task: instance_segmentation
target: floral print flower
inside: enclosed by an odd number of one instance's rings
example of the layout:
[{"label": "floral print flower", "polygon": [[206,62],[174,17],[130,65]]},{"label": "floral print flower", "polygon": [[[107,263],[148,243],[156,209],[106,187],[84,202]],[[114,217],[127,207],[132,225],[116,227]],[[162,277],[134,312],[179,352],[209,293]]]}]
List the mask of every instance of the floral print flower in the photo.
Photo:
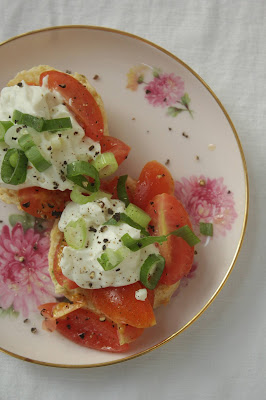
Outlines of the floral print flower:
[{"label": "floral print flower", "polygon": [[142,64],[135,66],[130,69],[127,75],[127,88],[133,91],[135,91],[138,89],[138,85],[143,82],[144,78],[144,72],[149,69],[148,66],[144,65],[145,64]]},{"label": "floral print flower", "polygon": [[7,225],[3,226],[0,238],[0,252],[1,256],[0,263],[0,305],[3,309],[7,309],[12,306],[15,312],[21,312],[25,318],[32,312],[36,312],[38,305],[47,302],[55,300],[54,293],[54,287],[51,281],[48,270],[48,262],[47,258],[49,247],[49,237],[44,234],[35,232],[32,228],[24,232],[22,225],[18,223],[10,230]]},{"label": "floral print flower", "polygon": [[[184,112],[188,112],[191,117],[193,117],[193,112],[190,108],[190,102],[191,100],[188,94],[184,92],[185,84],[181,77],[176,75],[173,73],[168,74],[166,73],[162,73],[161,68],[153,67],[143,64],[134,66],[130,69],[127,75],[127,88],[135,92],[141,84],[145,93],[145,97],[152,106],[157,107],[167,107],[167,115],[175,117]],[[150,80],[151,76],[153,80]]]},{"label": "floral print flower", "polygon": [[171,106],[175,103],[181,100],[184,93],[184,81],[179,76],[175,76],[172,72],[171,74],[163,74],[156,77],[144,88],[146,93],[145,97],[149,102],[151,104],[155,106],[160,106],[162,107]]},{"label": "floral print flower", "polygon": [[180,181],[175,182],[175,196],[182,202],[190,216],[194,226],[198,231],[199,222],[213,223],[215,235],[226,235],[226,231],[231,229],[233,222],[237,218],[237,214],[234,205],[233,193],[224,185],[223,178],[211,179],[201,175],[200,177],[192,176],[188,179],[183,177],[180,183]]}]

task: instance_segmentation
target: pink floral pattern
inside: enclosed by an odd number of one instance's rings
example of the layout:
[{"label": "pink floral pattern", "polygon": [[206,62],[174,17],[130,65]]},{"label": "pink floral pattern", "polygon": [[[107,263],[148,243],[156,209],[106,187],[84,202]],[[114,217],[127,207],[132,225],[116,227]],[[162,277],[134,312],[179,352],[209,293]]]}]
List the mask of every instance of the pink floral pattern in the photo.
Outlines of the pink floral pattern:
[{"label": "pink floral pattern", "polygon": [[[168,74],[166,73],[162,73],[160,69],[151,67],[145,64],[140,64],[131,68],[127,74],[127,84],[126,88],[132,91],[136,91],[141,84],[145,93],[145,97],[149,103],[155,107],[167,107],[167,115],[175,117],[186,110],[192,118],[192,111],[190,108],[190,104],[191,100],[189,96],[185,91],[185,84],[182,78],[172,73]],[[152,79],[150,80],[151,75]]]},{"label": "pink floral pattern", "polygon": [[3,226],[0,238],[0,306],[4,309],[9,309],[11,306],[15,312],[20,312],[24,317],[28,317],[29,313],[36,312],[38,305],[47,302],[55,300],[54,287],[50,278],[48,268],[49,236],[44,233],[38,233],[32,227],[24,232],[22,225],[17,223],[11,230],[7,225]]},{"label": "pink floral pattern", "polygon": [[160,107],[170,106],[177,102],[181,100],[181,98],[184,94],[184,82],[179,76],[175,76],[172,72],[171,74],[163,74],[158,76],[160,77],[156,77],[147,85],[146,85],[144,89],[146,94],[145,97],[149,102],[151,104],[155,106],[162,106]]},{"label": "pink floral pattern", "polygon": [[213,223],[214,235],[220,235],[225,236],[227,231],[231,229],[233,223],[237,217],[235,206],[233,193],[225,186],[223,178],[211,179],[202,175],[200,176],[191,176],[189,179],[185,178],[175,182],[175,195],[183,204],[190,216],[195,230],[198,231],[199,222]]}]

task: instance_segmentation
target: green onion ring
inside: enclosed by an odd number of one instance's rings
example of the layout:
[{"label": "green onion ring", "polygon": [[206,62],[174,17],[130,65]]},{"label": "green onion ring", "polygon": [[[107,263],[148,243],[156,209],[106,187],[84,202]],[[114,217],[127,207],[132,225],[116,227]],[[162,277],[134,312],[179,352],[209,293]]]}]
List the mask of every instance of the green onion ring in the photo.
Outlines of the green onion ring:
[{"label": "green onion ring", "polygon": [[96,168],[99,173],[100,178],[103,178],[112,175],[118,168],[118,164],[113,153],[111,152],[107,152],[105,153],[99,154],[96,159],[92,162],[92,165]]},{"label": "green onion ring", "polygon": [[130,250],[124,246],[120,248],[116,250],[115,250],[108,248],[105,252],[100,255],[102,256],[96,259],[106,272],[107,271],[111,270],[118,266],[128,255],[130,252]]},{"label": "green onion ring", "polygon": [[106,198],[111,199],[112,195],[109,193],[104,192],[99,190],[98,192],[95,192],[89,195],[83,195],[82,192],[84,192],[84,188],[83,190],[80,186],[75,185],[73,189],[70,194],[70,197],[72,201],[76,203],[81,205],[90,202],[97,200],[101,198],[108,197]]},{"label": "green onion ring", "polygon": [[[23,151],[16,149],[9,149],[5,155],[2,163],[1,170],[1,178],[3,182],[8,184],[17,185],[24,183],[26,179],[27,171],[28,160]],[[14,160],[17,159],[17,162],[15,166],[12,166],[10,162],[10,158]]]},{"label": "green onion ring", "polygon": [[[140,280],[143,285],[148,289],[154,290],[157,285],[160,279],[164,269],[165,264],[165,260],[161,255],[155,254],[150,254],[144,262],[140,270]],[[155,269],[153,273],[151,273],[151,271],[154,267]]]},{"label": "green onion ring", "polygon": [[[91,164],[87,162],[83,161],[76,161],[67,165],[67,178],[73,182],[77,185],[81,187],[85,190],[91,192],[97,192],[99,189],[100,185],[100,181],[99,174],[95,167]],[[94,183],[90,183],[86,177],[90,177],[94,179]]]},{"label": "green onion ring", "polygon": [[36,169],[40,172],[42,172],[49,168],[52,164],[44,158],[36,145],[33,145],[35,146],[31,146],[26,152],[25,150],[25,154],[28,159]]},{"label": "green onion ring", "polygon": [[64,236],[66,241],[69,246],[75,249],[81,249],[85,246],[87,238],[87,229],[85,221],[81,218],[77,219],[79,220],[74,221],[70,221],[64,230]]},{"label": "green onion ring", "polygon": [[135,205],[131,203],[130,202],[125,211],[125,212],[132,220],[140,225],[144,228],[147,228],[149,221],[150,223],[151,217],[147,213],[140,208]]}]

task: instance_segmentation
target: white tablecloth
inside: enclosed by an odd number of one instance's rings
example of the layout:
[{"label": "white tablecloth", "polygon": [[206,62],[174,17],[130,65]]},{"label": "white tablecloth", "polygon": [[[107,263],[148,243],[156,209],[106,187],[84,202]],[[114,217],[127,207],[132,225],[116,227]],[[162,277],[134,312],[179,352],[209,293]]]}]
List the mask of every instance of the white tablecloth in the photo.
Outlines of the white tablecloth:
[{"label": "white tablecloth", "polygon": [[79,398],[116,399],[121,396],[130,399],[180,399],[185,400],[202,399],[265,399],[266,343],[266,322],[265,303],[266,299],[265,236],[266,216],[265,212],[266,198],[266,134],[265,130],[266,98],[266,4],[265,0],[220,0],[213,1],[173,0],[76,0],[70,1],[0,0],[1,11],[0,42],[27,31],[55,25],[80,24],[105,26],[127,31],[153,41],[176,55],[193,68],[211,87],[227,109],[242,142],[247,162],[250,181],[250,207],[248,227],[243,246],[235,267],[227,283],[212,305],[192,326],[171,342],[146,355],[122,364],[94,369],[76,370],[50,368],[24,362],[0,353],[0,400],[25,399],[65,400]]}]

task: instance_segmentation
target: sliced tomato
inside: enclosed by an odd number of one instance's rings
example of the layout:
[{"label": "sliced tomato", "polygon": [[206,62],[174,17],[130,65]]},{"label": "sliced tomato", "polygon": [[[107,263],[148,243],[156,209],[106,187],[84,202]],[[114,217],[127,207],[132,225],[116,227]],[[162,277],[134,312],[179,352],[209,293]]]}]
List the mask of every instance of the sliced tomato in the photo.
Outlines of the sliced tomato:
[{"label": "sliced tomato", "polygon": [[112,152],[114,155],[119,166],[127,157],[131,149],[129,146],[122,141],[116,138],[109,136],[103,136],[100,141],[101,148],[101,152],[103,153],[108,152]]},{"label": "sliced tomato", "polygon": [[60,261],[63,249],[65,245],[64,241],[60,241],[55,252],[54,259],[53,267],[53,271],[55,278],[59,284],[67,289],[70,290],[77,288],[78,288],[78,285],[63,275],[62,270],[60,266]]},{"label": "sliced tomato", "polygon": [[42,85],[43,79],[48,75],[48,88],[59,92],[65,100],[66,107],[74,114],[77,121],[83,128],[85,130],[85,134],[95,141],[100,141],[104,132],[104,120],[100,108],[95,99],[85,86],[73,77],[68,74],[53,70],[43,72],[40,76],[40,85]]},{"label": "sliced tomato", "polygon": [[163,165],[156,161],[149,161],[143,168],[138,179],[135,192],[134,199],[134,204],[138,206],[143,209],[145,209],[150,201],[158,194],[164,193],[173,194],[174,192],[174,181],[168,169]]},{"label": "sliced tomato", "polygon": [[135,298],[135,292],[143,287],[137,282],[130,285],[119,287],[111,287],[92,290],[92,301],[96,308],[105,315],[117,323],[122,323],[130,325],[137,328],[145,328],[153,326],[156,322],[152,306],[148,298],[144,301],[140,301]]},{"label": "sliced tomato", "polygon": [[57,319],[56,330],[64,336],[74,342],[82,346],[99,350],[114,352],[123,352],[128,350],[128,344],[120,345],[117,326],[110,321],[86,309],[79,309],[69,314],[65,317]]},{"label": "sliced tomato", "polygon": [[[107,181],[102,180],[101,183],[101,190],[105,191],[111,194],[113,199],[118,199],[117,188],[117,184],[119,177],[115,177],[111,180]],[[133,194],[129,186],[127,185],[126,184],[126,188],[129,200],[131,203],[133,200]]]},{"label": "sliced tomato", "polygon": [[[151,227],[151,235],[165,235],[185,225],[189,225],[190,229],[192,226],[188,215],[182,204],[173,196],[166,193],[162,193],[154,197],[147,207],[145,211],[150,215],[151,219],[150,225]],[[191,247],[181,238],[171,235],[160,247],[160,253],[166,259],[165,268],[161,278],[160,282],[169,285],[173,284],[189,273],[190,269],[191,269],[194,255],[194,247]]]},{"label": "sliced tomato", "polygon": [[[38,308],[42,316],[45,318],[42,325],[43,329],[52,332],[57,329],[58,322],[54,315],[58,310],[64,310],[66,304],[68,305],[68,309],[66,312],[65,316],[71,312],[73,312],[77,306],[76,304],[65,303],[47,303],[39,306]],[[118,324],[112,323],[112,336],[114,333],[114,329],[115,327],[118,337],[119,345],[121,346],[125,344],[130,343],[140,337],[145,330],[137,328],[127,325],[123,324]],[[100,334],[103,326],[102,323],[98,325],[100,329],[99,328],[98,334]],[[97,314],[94,319],[101,318]],[[69,312],[69,308],[72,307],[72,311]],[[80,330],[84,331],[86,329],[85,327]],[[104,322],[102,317],[100,322]],[[68,330],[72,327],[67,326]],[[71,340],[73,338],[67,337]],[[77,308],[80,308],[79,304]],[[93,347],[92,345],[88,347]],[[107,326],[110,328],[110,325]],[[121,350],[121,347],[118,349]],[[69,319],[66,320],[69,321]],[[85,320],[88,321],[88,319]]]},{"label": "sliced tomato", "polygon": [[21,189],[18,191],[18,195],[21,208],[26,212],[38,218],[49,219],[55,219],[59,217],[63,211],[67,202],[70,200],[70,190],[63,191],[57,190],[47,190],[42,188],[36,187],[29,187],[27,188]]}]

